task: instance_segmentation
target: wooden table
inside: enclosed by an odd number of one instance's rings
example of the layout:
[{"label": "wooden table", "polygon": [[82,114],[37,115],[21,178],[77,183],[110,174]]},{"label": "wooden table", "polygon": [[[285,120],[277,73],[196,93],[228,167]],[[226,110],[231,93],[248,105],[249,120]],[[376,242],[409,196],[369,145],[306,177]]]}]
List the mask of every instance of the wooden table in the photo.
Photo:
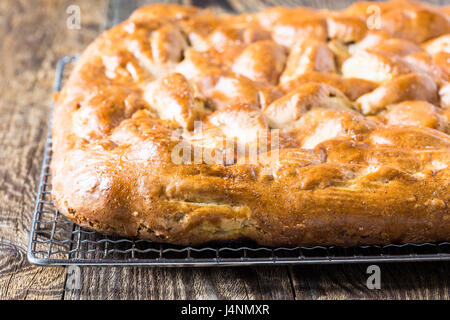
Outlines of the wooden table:
[{"label": "wooden table", "polygon": [[[244,299],[392,299],[450,299],[450,262],[428,263],[381,264],[381,290],[370,290],[366,288],[366,264],[284,267],[190,268],[82,267],[81,290],[66,290],[66,267],[39,267],[30,265],[26,259],[26,250],[50,109],[55,65],[59,58],[66,54],[79,52],[102,31],[126,18],[133,9],[148,2],[140,0],[42,0],[38,1],[22,0],[1,0],[0,5],[0,221],[0,298],[5,299]],[[270,5],[283,4],[281,0],[220,0],[211,5],[212,1],[193,0],[184,2],[202,6],[208,5],[217,11],[255,11]],[[72,4],[81,8],[81,29],[69,29],[66,25],[67,15],[66,10]],[[304,0],[295,3],[318,7],[341,8],[347,6],[351,1]],[[291,6],[296,1],[284,1]]]}]

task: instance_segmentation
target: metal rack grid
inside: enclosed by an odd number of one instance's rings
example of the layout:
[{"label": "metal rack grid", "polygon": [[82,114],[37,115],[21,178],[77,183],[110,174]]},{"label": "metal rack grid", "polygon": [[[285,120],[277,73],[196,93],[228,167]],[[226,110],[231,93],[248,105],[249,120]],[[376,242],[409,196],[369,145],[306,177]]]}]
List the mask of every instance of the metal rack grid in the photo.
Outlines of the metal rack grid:
[{"label": "metal rack grid", "polygon": [[[30,238],[27,256],[30,263],[42,265],[134,265],[169,266],[227,266],[289,264],[313,264],[416,261],[429,261],[450,260],[450,242],[410,244],[391,244],[383,246],[363,246],[347,248],[331,246],[300,247],[288,248],[281,247],[275,248],[258,246],[254,243],[239,241],[213,244],[197,247],[186,247],[155,243],[149,241],[107,236],[79,227],[63,217],[53,204],[51,197],[51,175],[49,170],[52,154],[52,143],[49,127],[34,215],[30,232]],[[55,85],[55,91],[59,91],[61,87],[65,66],[75,61],[78,56],[66,56],[58,62]]]}]

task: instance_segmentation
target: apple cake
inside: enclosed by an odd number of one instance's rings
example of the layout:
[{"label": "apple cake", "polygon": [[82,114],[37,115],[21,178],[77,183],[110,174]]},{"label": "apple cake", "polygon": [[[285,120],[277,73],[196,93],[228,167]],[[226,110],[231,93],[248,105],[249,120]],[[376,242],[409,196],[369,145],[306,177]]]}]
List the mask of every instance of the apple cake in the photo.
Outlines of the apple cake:
[{"label": "apple cake", "polygon": [[193,7],[157,4],[138,9],[125,21],[101,34],[81,55],[63,89],[56,97],[52,131],[53,157],[51,167],[53,200],[60,212],[77,224],[103,233],[183,245],[197,245],[211,241],[249,239],[268,246],[353,245],[443,241],[450,240],[450,30],[450,8],[397,0],[383,3],[358,2],[341,11],[275,7],[256,13],[235,15],[219,14]]}]

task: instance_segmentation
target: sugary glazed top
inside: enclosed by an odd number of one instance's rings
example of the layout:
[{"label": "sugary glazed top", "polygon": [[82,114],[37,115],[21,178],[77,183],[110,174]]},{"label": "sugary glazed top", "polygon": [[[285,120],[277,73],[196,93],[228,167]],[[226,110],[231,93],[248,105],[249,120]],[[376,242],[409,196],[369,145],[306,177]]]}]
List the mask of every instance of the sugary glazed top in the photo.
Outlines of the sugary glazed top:
[{"label": "sugary glazed top", "polygon": [[[181,221],[225,210],[235,217],[245,216],[250,225],[261,228],[263,211],[273,210],[275,216],[304,211],[293,194],[308,190],[315,203],[307,206],[304,210],[333,207],[335,213],[386,208],[389,212],[407,210],[419,205],[427,210],[448,215],[450,144],[450,8],[407,1],[393,1],[381,3],[365,2],[357,3],[342,11],[272,8],[254,14],[216,15],[207,10],[173,5],[153,5],[136,10],[129,19],[107,31],[91,44],[82,55],[64,88],[57,98],[53,131],[53,150],[54,197],[60,208],[70,214],[83,213],[88,224],[102,223],[113,231],[124,234],[137,233],[146,227],[159,237],[170,240],[169,228],[174,242],[182,242]],[[168,215],[175,211],[182,213],[171,226],[156,226],[156,218],[150,218],[149,213],[158,210]],[[412,207],[401,208],[395,202],[406,193]]]}]

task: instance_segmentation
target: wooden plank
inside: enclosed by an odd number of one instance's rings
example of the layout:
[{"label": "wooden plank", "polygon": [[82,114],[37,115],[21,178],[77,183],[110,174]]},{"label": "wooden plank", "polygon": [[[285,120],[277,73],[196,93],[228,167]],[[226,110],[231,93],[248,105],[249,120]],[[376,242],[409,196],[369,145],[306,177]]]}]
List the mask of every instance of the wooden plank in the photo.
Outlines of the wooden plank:
[{"label": "wooden plank", "polygon": [[[404,298],[432,298],[449,299],[449,279],[450,263],[429,263],[411,264],[381,264],[381,290],[369,290],[366,286],[367,276],[366,272],[367,264],[346,265],[277,267],[204,268],[151,268],[119,267],[105,268],[83,267],[81,271],[81,290],[66,290],[64,299],[293,299],[364,299],[379,298],[383,299]],[[224,0],[215,3],[211,10],[219,12],[228,12],[257,11],[271,5],[286,4],[290,6],[305,5],[321,8],[325,7],[339,9],[348,5],[353,1],[325,1],[315,0],[293,1],[265,0]],[[117,0],[110,0],[108,12],[108,26],[114,25],[127,17],[134,7],[149,4],[153,1],[140,0],[129,2]],[[210,7],[210,1],[181,1],[176,3],[195,4]]]},{"label": "wooden plank", "polygon": [[[73,52],[77,52],[93,39],[103,27],[106,5],[105,1],[72,0],[58,1],[30,1],[2,0],[0,4],[0,38],[2,42],[0,49],[0,97],[0,194],[0,299],[57,299],[62,297],[64,286],[65,272],[64,268],[46,268],[31,266],[26,259],[26,249],[36,193],[52,96],[52,87],[56,62],[62,55]],[[81,8],[82,30],[70,30],[66,27],[67,7],[75,4]]]},{"label": "wooden plank", "polygon": [[449,281],[450,263],[446,262],[433,263],[393,263],[379,264],[381,277],[381,289],[369,290],[366,286],[366,282],[369,275],[365,273],[369,265],[363,264],[293,267],[289,268],[292,276],[296,299],[441,299],[448,300],[450,293],[450,285]]},{"label": "wooden plank", "polygon": [[[236,12],[233,7],[228,0],[164,0],[160,1],[148,0],[137,0],[137,7],[139,7],[157,2],[162,3],[172,3],[186,5],[191,5],[196,6],[202,8],[206,8],[213,11],[217,13],[229,13]],[[124,0],[117,0],[122,1]]]},{"label": "wooden plank", "polygon": [[67,290],[64,299],[293,299],[293,294],[286,268],[282,267],[268,267],[248,268],[244,267],[232,268],[157,268],[121,267],[103,268],[83,267],[81,274],[81,290]]},{"label": "wooden plank", "polygon": [[134,9],[135,10],[138,6],[137,0],[129,0],[125,1],[121,0],[110,0],[108,7],[107,24],[107,29],[108,29],[126,19],[127,19]]}]

